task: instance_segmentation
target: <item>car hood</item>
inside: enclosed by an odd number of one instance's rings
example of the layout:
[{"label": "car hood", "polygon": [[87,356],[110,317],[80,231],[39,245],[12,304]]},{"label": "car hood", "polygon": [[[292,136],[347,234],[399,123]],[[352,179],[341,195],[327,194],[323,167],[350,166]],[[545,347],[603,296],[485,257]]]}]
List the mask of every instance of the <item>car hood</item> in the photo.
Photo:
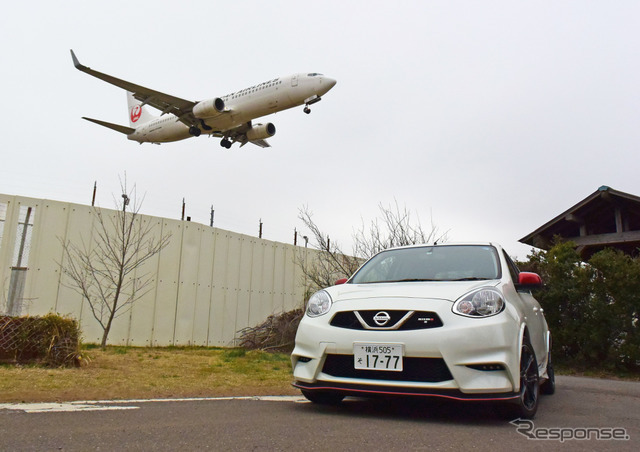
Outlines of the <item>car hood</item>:
[{"label": "car hood", "polygon": [[499,280],[483,280],[481,281],[450,281],[416,282],[379,283],[361,284],[347,284],[335,286],[325,289],[331,295],[333,302],[337,302],[360,299],[383,298],[411,298],[434,299],[444,299],[453,302],[463,295],[472,290],[481,287],[494,287],[499,284]]}]

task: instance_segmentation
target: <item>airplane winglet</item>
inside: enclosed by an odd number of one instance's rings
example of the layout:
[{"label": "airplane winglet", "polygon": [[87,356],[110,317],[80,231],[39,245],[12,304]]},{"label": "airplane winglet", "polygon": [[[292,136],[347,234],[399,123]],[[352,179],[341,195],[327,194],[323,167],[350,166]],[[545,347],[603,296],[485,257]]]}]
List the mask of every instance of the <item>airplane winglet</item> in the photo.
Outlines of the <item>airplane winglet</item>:
[{"label": "airplane winglet", "polygon": [[74,66],[78,69],[80,69],[84,66],[81,65],[74,52],[71,48],[70,50],[73,61]]}]

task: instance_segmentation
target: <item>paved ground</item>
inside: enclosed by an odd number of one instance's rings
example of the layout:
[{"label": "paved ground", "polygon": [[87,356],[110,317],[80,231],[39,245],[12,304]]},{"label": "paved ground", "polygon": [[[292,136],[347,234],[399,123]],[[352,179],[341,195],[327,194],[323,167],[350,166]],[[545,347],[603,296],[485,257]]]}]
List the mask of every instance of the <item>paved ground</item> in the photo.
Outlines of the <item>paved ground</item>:
[{"label": "paved ground", "polygon": [[[375,402],[351,399],[337,407],[324,407],[304,402],[300,397],[193,399],[162,401],[83,402],[71,404],[0,405],[0,450],[203,450],[331,450],[488,450],[640,450],[640,383],[570,377],[559,377],[557,394],[543,397],[534,423],[514,425],[503,419],[497,410],[488,405],[416,401],[412,402]],[[536,436],[540,438],[565,437],[563,443],[557,439],[529,439]],[[578,439],[589,434],[592,440]]]}]

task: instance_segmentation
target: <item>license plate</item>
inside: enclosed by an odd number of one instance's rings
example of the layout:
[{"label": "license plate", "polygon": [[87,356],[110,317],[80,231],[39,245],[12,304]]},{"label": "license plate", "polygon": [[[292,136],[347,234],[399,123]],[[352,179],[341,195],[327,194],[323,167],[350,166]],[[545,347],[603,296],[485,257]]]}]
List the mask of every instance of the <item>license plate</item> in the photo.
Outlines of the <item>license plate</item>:
[{"label": "license plate", "polygon": [[362,343],[354,343],[354,369],[391,371],[403,371],[403,344]]}]

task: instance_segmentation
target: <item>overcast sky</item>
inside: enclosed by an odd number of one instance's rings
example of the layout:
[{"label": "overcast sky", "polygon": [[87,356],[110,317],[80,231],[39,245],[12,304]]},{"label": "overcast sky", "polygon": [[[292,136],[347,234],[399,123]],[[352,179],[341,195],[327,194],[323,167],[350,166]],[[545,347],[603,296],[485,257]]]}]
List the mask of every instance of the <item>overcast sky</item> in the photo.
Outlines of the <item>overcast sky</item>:
[{"label": "overcast sky", "polygon": [[[263,238],[292,243],[294,227],[305,233],[297,211],[306,204],[321,227],[348,249],[353,231],[379,214],[378,204],[405,206],[427,226],[432,221],[441,231],[449,230],[449,241],[493,240],[502,244],[511,254],[524,259],[530,248],[516,241],[604,185],[640,196],[638,149],[640,141],[640,2],[636,1],[334,1],[113,1],[105,2],[69,1],[9,2],[0,14],[2,159],[0,165],[0,193],[90,204],[94,180],[98,185],[97,205],[114,207],[113,195],[120,196],[119,177],[125,175],[145,197],[142,213],[180,219],[183,197],[191,220],[209,225],[210,205],[214,205],[216,227],[257,236],[259,219],[264,222]],[[220,96],[278,76],[299,72],[321,72],[339,81],[308,116],[299,107],[267,117],[278,129],[267,150],[250,145],[225,150],[217,140],[203,136],[161,146],[129,142],[124,135],[82,120],[81,115],[128,125],[125,91],[75,70],[69,52],[72,47],[84,65],[145,86],[194,101]]]}]

